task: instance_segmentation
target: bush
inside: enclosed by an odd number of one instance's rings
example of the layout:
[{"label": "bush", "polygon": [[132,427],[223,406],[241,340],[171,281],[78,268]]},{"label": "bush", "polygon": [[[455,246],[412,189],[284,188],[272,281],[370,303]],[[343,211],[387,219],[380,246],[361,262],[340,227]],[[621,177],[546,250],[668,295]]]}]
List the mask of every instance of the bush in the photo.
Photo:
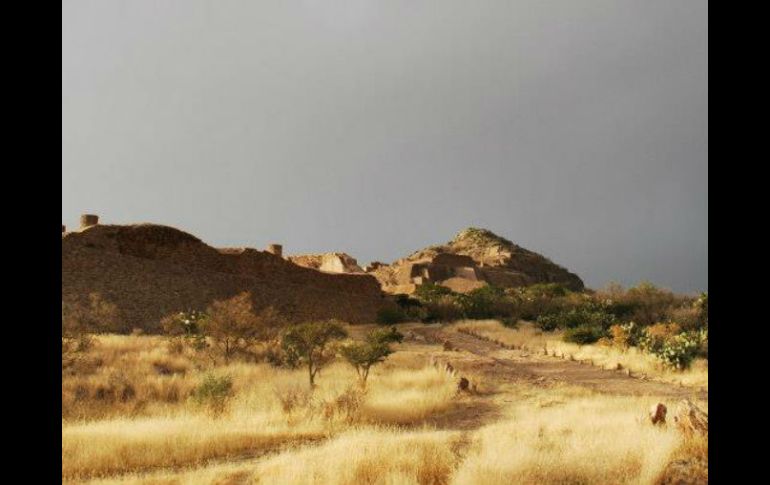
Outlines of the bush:
[{"label": "bush", "polygon": [[658,322],[667,320],[671,318],[670,312],[678,305],[677,297],[670,291],[658,288],[647,282],[643,282],[634,287],[629,289],[624,297],[616,304],[627,309],[627,318],[643,326],[651,325]]},{"label": "bush", "polygon": [[564,341],[581,345],[594,343],[606,336],[606,332],[602,327],[591,325],[582,325],[577,327],[567,329],[564,334],[563,339]]},{"label": "bush", "polygon": [[127,332],[126,328],[121,325],[117,306],[105,300],[97,293],[90,293],[86,303],[75,301],[62,302],[62,338],[79,338],[80,334],[91,333],[120,332]]},{"label": "bush", "polygon": [[649,326],[642,331],[639,340],[639,345],[644,351],[654,355],[667,366],[675,369],[682,370],[689,368],[693,360],[698,356],[708,358],[708,332],[707,328],[691,331],[682,332],[682,327],[677,323],[661,323]]},{"label": "bush", "polygon": [[638,342],[640,348],[645,351],[657,355],[660,353],[668,340],[681,332],[681,327],[676,323],[658,323],[644,328]]},{"label": "bush", "polygon": [[689,368],[692,362],[698,355],[701,348],[702,341],[699,332],[685,332],[669,338],[664,343],[654,354],[668,366],[679,370],[683,370]]},{"label": "bush", "polygon": [[506,290],[509,299],[516,304],[516,310],[520,318],[531,321],[536,320],[539,316],[550,313],[554,313],[563,310],[567,303],[567,297],[573,294],[559,284],[550,283],[548,284],[536,284],[525,287],[514,288]]},{"label": "bush", "polygon": [[377,311],[376,321],[380,324],[389,325],[405,322],[407,319],[406,313],[399,307],[393,306],[387,306],[382,308]]},{"label": "bush", "polygon": [[610,335],[612,339],[612,344],[618,347],[625,348],[632,346],[637,346],[644,330],[633,322],[628,322],[630,323],[612,325],[609,330]]},{"label": "bush", "polygon": [[708,327],[708,294],[705,292],[700,295],[698,299],[694,302],[693,307],[697,309],[699,313],[699,320],[700,327]]},{"label": "bush", "polygon": [[568,329],[580,327],[597,327],[603,329],[608,329],[615,321],[615,316],[607,312],[596,305],[592,303],[579,307],[545,314],[538,317],[535,323],[542,331],[552,331],[558,328],[564,328]]},{"label": "bush", "polygon": [[208,345],[202,330],[203,325],[206,320],[207,316],[203,311],[190,310],[188,311],[175,313],[161,319],[161,329],[169,336],[168,349],[170,353],[179,354],[183,353],[187,345],[197,351],[205,349]]},{"label": "bush", "polygon": [[424,307],[427,311],[427,315],[424,321],[427,322],[449,322],[462,319],[463,317],[463,311],[457,303],[455,297],[457,295],[445,295],[435,301],[425,303]]},{"label": "bush", "polygon": [[430,282],[417,286],[415,293],[415,297],[417,298],[422,302],[435,302],[439,300],[443,297],[453,293],[450,288],[435,284]]},{"label": "bush", "polygon": [[189,310],[172,314],[165,317],[161,320],[161,328],[166,335],[177,336],[189,336],[200,335],[202,332],[202,324],[208,316],[204,312],[195,310]]},{"label": "bush", "polygon": [[232,379],[228,375],[217,377],[211,374],[207,374],[199,385],[193,392],[191,396],[192,400],[197,404],[206,406],[215,413],[219,413],[223,411],[229,399],[232,395]]},{"label": "bush", "polygon": [[504,326],[508,328],[514,329],[518,328],[519,319],[515,317],[504,317],[500,319],[500,323]]},{"label": "bush", "polygon": [[474,319],[484,319],[493,318],[499,316],[505,316],[512,311],[512,306],[506,300],[504,291],[500,288],[491,285],[488,285],[475,289],[465,294],[458,295],[456,300],[463,313],[465,318]]}]

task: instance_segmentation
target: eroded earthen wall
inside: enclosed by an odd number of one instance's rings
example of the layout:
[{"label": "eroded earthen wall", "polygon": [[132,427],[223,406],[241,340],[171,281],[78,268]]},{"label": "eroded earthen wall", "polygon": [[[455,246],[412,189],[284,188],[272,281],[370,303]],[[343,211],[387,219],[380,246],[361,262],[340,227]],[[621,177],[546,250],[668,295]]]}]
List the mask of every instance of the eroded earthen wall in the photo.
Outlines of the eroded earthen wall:
[{"label": "eroded earthen wall", "polygon": [[62,296],[65,301],[83,300],[93,291],[116,305],[127,328],[137,327],[153,330],[163,316],[186,309],[204,309],[215,300],[228,298],[244,291],[250,291],[256,310],[272,305],[293,321],[336,318],[352,323],[375,322],[377,311],[384,303],[379,283],[373,276],[362,274],[328,274],[297,266],[273,254],[252,249],[218,251],[185,232],[163,226],[103,226],[97,225],[78,233],[68,233],[62,237]]}]

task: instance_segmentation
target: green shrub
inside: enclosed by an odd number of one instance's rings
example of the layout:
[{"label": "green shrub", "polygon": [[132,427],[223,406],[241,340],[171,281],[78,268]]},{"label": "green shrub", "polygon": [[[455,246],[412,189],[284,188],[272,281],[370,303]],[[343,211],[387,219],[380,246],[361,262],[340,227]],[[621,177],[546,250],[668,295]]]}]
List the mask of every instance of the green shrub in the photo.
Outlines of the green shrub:
[{"label": "green shrub", "polygon": [[407,319],[406,313],[399,307],[390,306],[386,306],[378,310],[376,318],[377,323],[381,324],[390,325],[400,323],[406,321]]},{"label": "green shrub", "polygon": [[537,296],[553,298],[566,296],[570,291],[564,286],[558,283],[538,283],[526,287],[526,292],[532,295],[537,295]]},{"label": "green shrub", "polygon": [[449,322],[462,319],[464,317],[463,312],[456,300],[456,295],[445,295],[435,301],[425,303],[424,306],[427,311],[426,318],[422,321],[429,322]]},{"label": "green shrub", "polygon": [[694,307],[699,310],[699,322],[702,327],[708,327],[708,293],[704,291],[694,303]]},{"label": "green shrub", "polygon": [[554,283],[536,284],[525,287],[514,288],[506,290],[506,293],[512,301],[516,302],[517,312],[520,318],[531,321],[535,321],[539,316],[564,310],[574,305],[572,300],[581,294],[571,292],[561,285]]},{"label": "green shrub", "polygon": [[506,315],[507,311],[504,291],[500,288],[491,285],[487,285],[482,287],[475,289],[465,294],[458,295],[456,300],[465,317],[471,319],[486,319],[493,318],[497,316]]},{"label": "green shrub", "polygon": [[180,354],[184,351],[184,348],[188,346],[197,351],[205,349],[208,345],[202,331],[202,328],[207,316],[204,312],[195,310],[189,310],[172,314],[165,317],[160,322],[161,330],[169,336],[168,348],[171,353]]},{"label": "green shrub", "polygon": [[602,327],[591,325],[582,325],[577,327],[567,329],[564,334],[563,339],[564,341],[574,343],[581,345],[595,343],[601,338],[606,336],[606,332]]},{"label": "green shrub", "polygon": [[707,328],[699,330],[681,332],[682,327],[677,323],[661,323],[645,327],[639,340],[639,347],[646,352],[654,355],[662,361],[666,366],[680,370],[689,368],[693,360],[699,356],[708,358],[708,332]]},{"label": "green shrub", "polygon": [[681,326],[673,321],[668,323],[659,323],[652,325],[643,328],[638,340],[638,345],[642,350],[655,355],[661,353],[667,341],[682,331]]},{"label": "green shrub", "polygon": [[518,328],[519,320],[518,318],[508,316],[510,317],[503,317],[500,319],[500,323],[504,326],[508,328],[514,329]]},{"label": "green shrub", "polygon": [[211,374],[207,374],[201,383],[196,387],[191,396],[192,400],[197,404],[207,406],[211,410],[217,413],[223,411],[229,399],[232,395],[232,378],[228,375],[217,377]]},{"label": "green shrub", "polygon": [[679,370],[683,370],[689,368],[692,362],[699,354],[701,348],[702,342],[699,332],[686,332],[676,335],[666,340],[662,346],[654,354],[668,366]]},{"label": "green shrub", "polygon": [[422,302],[434,302],[439,301],[443,296],[450,295],[453,293],[451,289],[443,286],[430,282],[417,286],[414,296]]},{"label": "green shrub", "polygon": [[598,327],[604,330],[608,329],[615,321],[615,316],[605,311],[595,304],[591,303],[580,307],[545,314],[538,317],[535,323],[541,330],[548,331],[552,331],[558,328],[564,328],[568,329],[587,326]]}]

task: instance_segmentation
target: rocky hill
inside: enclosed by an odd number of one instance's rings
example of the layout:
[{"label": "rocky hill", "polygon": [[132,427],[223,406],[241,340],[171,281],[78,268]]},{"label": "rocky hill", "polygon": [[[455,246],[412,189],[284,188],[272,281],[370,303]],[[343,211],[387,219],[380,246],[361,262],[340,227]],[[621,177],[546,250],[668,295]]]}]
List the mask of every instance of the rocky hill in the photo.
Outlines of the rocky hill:
[{"label": "rocky hill", "polygon": [[189,309],[204,309],[214,300],[228,298],[244,291],[251,293],[255,309],[273,306],[292,320],[335,318],[354,323],[375,321],[377,311],[385,302],[376,278],[366,274],[331,274],[296,265],[275,253],[248,248],[213,248],[192,235],[171,227],[151,224],[125,225],[105,225],[95,224],[77,231],[62,233],[62,302],[84,301],[90,293],[96,293],[117,306],[122,320],[128,328],[154,329],[161,318],[171,313]]},{"label": "rocky hill", "polygon": [[458,292],[465,292],[489,284],[502,287],[514,287],[540,283],[560,283],[573,290],[581,290],[584,286],[582,280],[576,275],[539,254],[521,247],[485,229],[469,228],[460,232],[446,244],[427,247],[389,265],[380,265],[370,271],[380,282],[387,293],[412,293],[418,285],[430,282],[447,286]]}]

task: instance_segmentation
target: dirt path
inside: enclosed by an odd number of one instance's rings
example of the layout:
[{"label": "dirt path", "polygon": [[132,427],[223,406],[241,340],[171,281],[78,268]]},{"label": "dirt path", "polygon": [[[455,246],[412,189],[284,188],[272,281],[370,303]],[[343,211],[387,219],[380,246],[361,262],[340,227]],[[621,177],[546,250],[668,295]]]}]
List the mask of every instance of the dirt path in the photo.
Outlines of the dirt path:
[{"label": "dirt path", "polygon": [[[412,332],[422,336],[426,341],[439,344],[448,341],[455,350],[442,353],[442,360],[449,362],[458,370],[480,374],[485,378],[497,382],[509,382],[522,381],[545,385],[555,382],[559,382],[586,387],[602,393],[618,395],[652,395],[675,399],[692,398],[708,400],[708,392],[667,383],[631,377],[621,371],[607,370],[584,363],[575,362],[541,354],[528,350],[514,350],[504,349],[495,343],[441,327],[426,327],[413,327]],[[463,358],[463,350],[479,358],[470,359]]]}]

